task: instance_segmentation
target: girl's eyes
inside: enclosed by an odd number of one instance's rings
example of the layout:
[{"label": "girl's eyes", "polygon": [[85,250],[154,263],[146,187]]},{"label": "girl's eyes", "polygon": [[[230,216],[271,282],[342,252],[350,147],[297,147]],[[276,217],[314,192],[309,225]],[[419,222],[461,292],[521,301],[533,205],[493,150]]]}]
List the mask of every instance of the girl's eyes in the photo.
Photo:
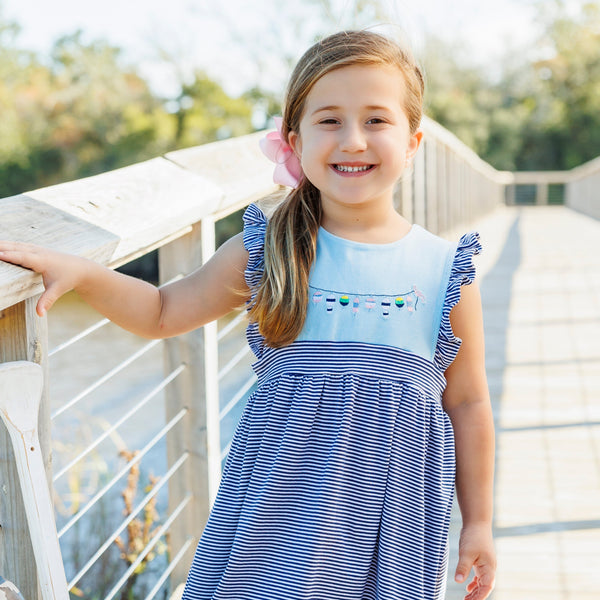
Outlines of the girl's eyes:
[{"label": "girl's eyes", "polygon": [[[319,121],[319,125],[337,125],[341,124],[341,120],[334,118],[327,118]],[[377,125],[384,124],[387,122],[382,118],[374,117],[365,121],[366,125]]]}]

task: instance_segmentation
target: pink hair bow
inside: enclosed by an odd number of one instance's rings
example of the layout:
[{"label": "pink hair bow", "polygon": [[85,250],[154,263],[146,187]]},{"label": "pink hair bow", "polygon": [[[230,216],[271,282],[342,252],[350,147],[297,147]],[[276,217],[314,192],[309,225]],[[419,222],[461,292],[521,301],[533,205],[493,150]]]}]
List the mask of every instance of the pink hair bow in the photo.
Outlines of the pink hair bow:
[{"label": "pink hair bow", "polygon": [[298,158],[291,148],[284,140],[281,133],[283,119],[275,116],[274,120],[277,131],[268,133],[259,143],[260,148],[267,158],[276,164],[273,175],[273,182],[294,188],[298,187],[303,175],[302,167]]}]

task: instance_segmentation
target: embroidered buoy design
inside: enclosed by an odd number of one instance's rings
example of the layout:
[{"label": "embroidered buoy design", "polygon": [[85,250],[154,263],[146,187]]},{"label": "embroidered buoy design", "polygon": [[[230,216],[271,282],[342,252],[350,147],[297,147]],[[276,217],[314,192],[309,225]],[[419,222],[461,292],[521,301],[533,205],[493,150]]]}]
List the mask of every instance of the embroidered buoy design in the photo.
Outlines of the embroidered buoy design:
[{"label": "embroidered buoy design", "polygon": [[389,318],[390,313],[390,309],[391,303],[389,299],[385,299],[381,301],[382,313],[383,318],[385,319]]},{"label": "embroidered buoy design", "polygon": [[326,299],[327,311],[328,312],[332,312],[336,302],[336,297],[333,295],[328,295]]},{"label": "embroidered buoy design", "polygon": [[323,303],[327,313],[333,313],[338,303],[341,308],[351,307],[354,316],[358,315],[361,305],[366,309],[366,313],[373,313],[375,308],[379,308],[375,313],[385,320],[390,318],[392,305],[402,310],[397,313],[405,312],[414,313],[419,303],[426,303],[425,295],[415,284],[408,291],[390,296],[371,294],[354,294],[309,286],[313,292],[311,297],[313,304],[317,307]]}]

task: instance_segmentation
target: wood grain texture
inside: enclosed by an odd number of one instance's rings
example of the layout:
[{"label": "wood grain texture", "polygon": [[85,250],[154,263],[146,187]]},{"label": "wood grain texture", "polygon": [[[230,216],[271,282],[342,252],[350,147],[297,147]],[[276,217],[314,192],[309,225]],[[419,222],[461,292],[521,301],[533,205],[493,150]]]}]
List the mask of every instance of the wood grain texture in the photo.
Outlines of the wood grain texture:
[{"label": "wood grain texture", "polygon": [[[273,192],[279,188],[272,182],[273,164],[262,153],[259,148],[259,141],[267,132],[259,132],[244,137],[231,139],[168,153],[165,157],[184,168],[192,172],[207,178],[222,189],[227,200],[226,204],[231,205],[244,200],[246,204]],[[239,142],[243,139],[244,143]]]},{"label": "wood grain texture", "polygon": [[0,364],[0,416],[9,434],[12,444],[21,492],[36,564],[42,600],[69,600],[69,596],[57,533],[53,506],[48,486],[38,433],[38,416],[44,381],[42,368],[38,364],[28,361],[15,361]]},{"label": "wood grain texture", "polygon": [[[205,327],[164,341],[164,355],[165,373],[169,373],[184,363],[188,367],[165,389],[166,411],[166,421],[170,420],[183,408],[188,408],[188,414],[167,436],[167,458],[169,467],[187,452],[189,456],[185,463],[169,481],[169,513],[176,507],[191,489],[194,498],[182,516],[174,522],[170,530],[171,554],[176,554],[187,539],[192,536],[194,541],[186,555],[173,571],[173,582],[185,581],[196,545],[208,517],[210,506],[209,437],[206,406],[206,378],[204,362],[206,352]],[[167,281],[181,273],[188,273],[204,261],[202,255],[202,227],[197,225],[190,234],[159,250],[159,270],[161,282]]]},{"label": "wood grain texture", "polygon": [[[203,177],[187,171],[165,159],[160,158],[96,176],[27,193],[0,201],[0,238],[36,243],[92,259],[108,266],[123,264],[133,257],[144,253],[181,232],[187,231],[190,225],[221,207],[224,195],[220,188]],[[0,310],[40,291],[40,279],[24,269],[0,262]]]},{"label": "wood grain texture", "polygon": [[[0,423],[0,573],[8,579],[14,582],[27,600],[33,600],[39,597],[34,553],[30,539],[25,508],[18,480],[18,475],[12,443],[4,424]],[[50,422],[48,394],[47,353],[47,321],[36,316],[35,307],[38,297],[33,297],[0,311],[0,363],[24,360],[34,362],[41,365],[44,376],[38,421],[38,434],[48,485],[51,486]]]}]

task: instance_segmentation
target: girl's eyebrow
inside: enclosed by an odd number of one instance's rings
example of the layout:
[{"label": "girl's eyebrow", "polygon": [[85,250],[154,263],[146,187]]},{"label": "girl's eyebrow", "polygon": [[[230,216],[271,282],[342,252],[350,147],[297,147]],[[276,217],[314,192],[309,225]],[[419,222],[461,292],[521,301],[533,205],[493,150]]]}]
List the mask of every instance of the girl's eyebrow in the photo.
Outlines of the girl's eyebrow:
[{"label": "girl's eyebrow", "polygon": [[320,112],[328,111],[332,111],[339,110],[340,106],[328,105],[330,106],[326,106],[320,107],[318,108],[313,111],[313,115]]},{"label": "girl's eyebrow", "polygon": [[[312,111],[312,116],[320,112],[340,110],[341,106],[331,105],[320,107]],[[363,110],[374,111],[384,111],[391,112],[390,108],[385,106],[375,105],[369,105],[364,107],[363,106]]]}]

